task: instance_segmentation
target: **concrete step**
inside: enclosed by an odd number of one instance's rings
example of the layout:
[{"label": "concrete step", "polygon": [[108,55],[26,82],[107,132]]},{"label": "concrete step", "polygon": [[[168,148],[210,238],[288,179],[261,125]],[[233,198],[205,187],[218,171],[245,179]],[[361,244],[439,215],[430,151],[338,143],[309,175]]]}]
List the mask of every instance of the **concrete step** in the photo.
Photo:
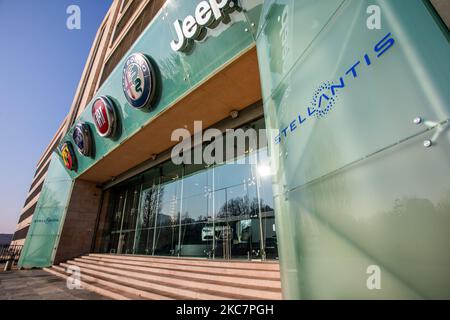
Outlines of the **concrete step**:
[{"label": "concrete step", "polygon": [[[83,272],[80,268],[81,275],[81,279],[82,283],[88,283],[96,287],[102,287],[105,291],[104,293],[98,292],[98,293],[106,296],[110,296],[109,293],[119,293],[126,298],[124,299],[119,298],[118,300],[139,300],[143,299],[154,300],[172,300],[180,297],[170,297],[128,286],[115,282],[103,279],[99,277],[92,276]],[[66,273],[67,268],[71,265],[66,264],[62,264],[58,266],[52,266],[52,269],[56,270],[60,273],[65,275],[66,278],[70,275]]]},{"label": "concrete step", "polygon": [[230,299],[249,300],[264,300],[281,299],[281,290],[279,268],[277,262],[220,261],[203,259],[145,256],[117,255],[104,254],[89,254],[44,270],[64,278],[68,277],[67,268],[76,267],[80,269],[82,285],[85,288],[114,299],[156,299],[161,300],[176,299],[226,300]]},{"label": "concrete step", "polygon": [[165,272],[169,272],[173,271],[194,273],[199,275],[214,276],[228,276],[239,279],[258,280],[264,280],[271,281],[274,283],[280,284],[280,275],[279,271],[252,270],[251,266],[247,269],[234,269],[203,266],[169,263],[163,263],[148,261],[138,261],[103,258],[85,256],[76,259],[84,261],[88,263],[95,263],[107,265],[124,266],[122,267],[144,268],[162,270]]},{"label": "concrete step", "polygon": [[129,265],[151,267],[173,270],[182,270],[202,273],[206,273],[220,275],[225,275],[238,276],[257,279],[264,279],[278,281],[280,280],[280,273],[276,270],[252,269],[252,263],[247,263],[244,268],[227,268],[227,263],[223,262],[216,266],[209,266],[206,264],[189,264],[183,260],[168,261],[157,258],[152,259],[151,257],[144,259],[135,260],[131,259],[123,259],[119,256],[115,258],[113,255],[97,256],[92,255],[80,257],[83,259],[98,261],[103,261],[106,263],[117,263]]},{"label": "concrete step", "polygon": [[149,273],[119,269],[91,264],[75,261],[67,261],[68,264],[79,266],[81,268],[85,268],[106,273],[110,275],[116,275],[130,279],[162,284],[172,288],[184,288],[195,289],[201,291],[213,291],[215,296],[216,295],[224,297],[231,296],[235,296],[236,292],[244,299],[278,299],[281,293],[281,290],[272,288],[258,286],[234,285],[227,284],[219,280],[215,281],[206,281],[203,279],[195,279],[184,277],[169,275],[161,275],[157,273]]},{"label": "concrete step", "polygon": [[[166,283],[160,283],[152,280],[152,282],[127,276],[120,275],[113,273],[104,272],[86,267],[81,267],[80,269],[83,275],[87,275],[99,279],[113,283],[117,283],[129,287],[150,292],[157,292],[167,297],[168,296],[175,297],[180,300],[225,300],[231,298],[215,293],[211,294],[209,290],[198,291],[190,288],[186,288],[178,286],[171,286]],[[61,266],[67,267],[73,264],[63,263],[62,262]]]},{"label": "concrete step", "polygon": [[279,263],[272,261],[248,261],[222,260],[216,259],[216,260],[196,258],[170,257],[135,255],[99,254],[89,254],[89,257],[107,258],[112,259],[123,260],[166,263],[202,266],[236,269],[250,269],[252,270],[279,271]]},{"label": "concrete step", "polygon": [[[84,279],[80,281],[81,287],[85,289],[99,294],[106,297],[117,300],[136,300],[140,298],[139,296],[131,295],[127,294],[122,291],[117,290],[98,284],[94,282]],[[66,273],[64,269],[57,266],[53,266],[49,268],[44,268],[43,270],[51,274],[64,279],[67,279],[70,275]]]}]

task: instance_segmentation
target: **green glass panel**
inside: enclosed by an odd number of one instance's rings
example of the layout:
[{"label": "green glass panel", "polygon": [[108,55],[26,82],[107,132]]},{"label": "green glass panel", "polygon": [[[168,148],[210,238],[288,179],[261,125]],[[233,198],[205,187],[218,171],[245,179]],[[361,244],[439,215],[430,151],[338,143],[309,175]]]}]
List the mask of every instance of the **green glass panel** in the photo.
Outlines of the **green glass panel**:
[{"label": "green glass panel", "polygon": [[260,26],[261,16],[264,0],[247,0],[245,1],[241,1],[240,3],[249,24],[252,32],[255,37],[258,32],[258,31],[262,29],[262,26]]},{"label": "green glass panel", "polygon": [[63,214],[67,208],[63,206],[53,207],[41,207],[43,206],[37,208],[35,212],[38,215],[33,215],[33,229],[32,236],[37,235],[57,235],[59,230],[60,224],[63,220]]},{"label": "green glass panel", "polygon": [[[263,74],[261,78],[264,99],[268,97],[268,93],[273,91],[277,87],[293,66],[296,61],[302,56],[336,11],[342,4],[344,0],[336,0],[332,1],[326,0],[278,0],[265,3],[263,14],[264,22],[260,23],[262,27],[258,36],[258,44],[259,60]],[[366,16],[364,13],[361,18]]]},{"label": "green glass panel", "polygon": [[[407,21],[403,23],[402,7],[381,6],[385,13],[384,27],[381,31],[364,28],[366,21],[366,9],[370,1],[347,1],[338,12],[339,18],[334,19],[317,37],[303,58],[299,60],[265,103],[265,110],[269,129],[279,130],[280,143],[276,143],[277,134],[272,134],[273,152],[282,156],[279,171],[283,174],[278,183],[289,189],[302,185],[418,133],[428,129],[430,125],[444,121],[449,117],[450,108],[447,102],[450,95],[445,85],[450,79],[450,65],[444,62],[450,54],[450,45],[420,0],[408,8]],[[323,102],[321,107],[313,102],[314,96],[320,87],[328,82],[340,85],[341,76],[346,87],[335,89],[335,102]],[[374,48],[390,32],[395,43],[378,58]],[[421,30],[427,30],[427,44],[423,42],[424,33],[412,32],[410,25],[416,21],[422,21]],[[418,116],[429,122],[416,125],[412,120]],[[356,77],[348,69],[359,62]],[[325,89],[322,93],[333,98],[331,90]],[[368,54],[372,64],[367,65],[364,56]],[[267,68],[262,67],[267,77]],[[330,111],[326,110],[325,106],[331,106]]]},{"label": "green glass panel", "polygon": [[[255,43],[250,31],[250,27],[242,10],[236,10],[228,14],[230,21],[227,23],[221,22],[214,28],[208,29],[205,38],[200,41],[193,42],[193,46],[188,53],[179,53],[177,54],[183,61],[184,66],[189,76],[190,85],[194,87],[204,80],[216,70],[224,65],[225,62],[230,60]],[[189,15],[194,15],[197,6],[199,2],[195,1],[173,1],[173,5],[165,6],[164,10],[165,20],[169,29],[172,33],[172,39],[177,39],[176,33],[173,24],[176,20],[182,21]],[[173,52],[169,45],[171,40],[167,42],[167,50]],[[164,42],[161,46],[165,47]]]},{"label": "green glass panel", "polygon": [[[285,44],[281,49],[276,43],[281,28],[282,16],[272,5],[284,3],[277,1],[264,3],[262,29],[257,39],[258,56],[262,81],[266,122],[269,134],[271,160],[275,175],[273,179],[281,271],[284,297],[289,299],[302,298],[448,298],[450,256],[448,231],[450,227],[450,170],[448,125],[450,100],[448,88],[450,74],[448,37],[423,1],[367,1],[346,0],[338,5],[333,1],[306,1],[287,2],[286,14],[290,21],[283,30]],[[380,5],[382,16],[382,30],[369,30],[366,25],[368,5]],[[381,271],[381,290],[369,290],[367,267],[377,265]],[[424,148],[424,140],[432,141],[432,148]],[[418,125],[412,121],[418,116],[422,120]]]},{"label": "green glass panel", "polygon": [[46,207],[50,208],[59,207],[65,207],[67,204],[70,196],[71,188],[71,183],[67,182],[71,180],[67,180],[53,181],[46,181],[45,186],[42,190],[40,194],[39,199],[37,206],[38,208],[42,208]]},{"label": "green glass panel", "polygon": [[28,244],[24,247],[24,250],[21,255],[19,262],[19,267],[28,268],[32,268],[47,267],[52,264],[54,249],[55,239],[55,235],[30,235],[32,241],[28,240],[27,241]]},{"label": "green glass panel", "polygon": [[57,242],[60,234],[72,188],[72,181],[65,168],[59,159],[59,156],[55,151],[52,156],[47,175],[36,207],[19,262],[19,266],[25,268],[50,266],[53,261],[53,256],[57,246]]},{"label": "green glass panel", "polygon": [[[396,146],[382,154],[365,159],[347,169],[340,170],[333,175],[289,192],[284,196],[277,196],[277,223],[282,263],[283,289],[286,297],[308,299],[371,299],[450,298],[450,277],[450,239],[448,231],[450,227],[450,166],[450,139],[448,135],[442,137],[439,148],[425,149],[422,144],[424,140],[431,138],[436,131],[432,130]],[[368,290],[366,283],[368,278],[367,269],[371,264],[381,268],[381,290]]]}]

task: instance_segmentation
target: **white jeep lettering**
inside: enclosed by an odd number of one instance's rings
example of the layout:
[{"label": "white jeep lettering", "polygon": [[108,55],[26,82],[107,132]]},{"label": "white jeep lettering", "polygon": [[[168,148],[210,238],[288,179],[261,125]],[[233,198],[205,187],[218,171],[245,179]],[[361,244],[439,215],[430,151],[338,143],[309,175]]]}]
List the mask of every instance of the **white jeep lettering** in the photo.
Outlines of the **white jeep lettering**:
[{"label": "white jeep lettering", "polygon": [[192,40],[198,40],[204,28],[212,28],[216,27],[226,14],[231,12],[237,8],[237,6],[233,0],[211,0],[207,1],[201,1],[197,6],[195,10],[195,15],[188,15],[183,21],[177,20],[173,23],[177,39],[170,43],[172,50],[177,51],[185,51],[189,46],[189,42]]}]

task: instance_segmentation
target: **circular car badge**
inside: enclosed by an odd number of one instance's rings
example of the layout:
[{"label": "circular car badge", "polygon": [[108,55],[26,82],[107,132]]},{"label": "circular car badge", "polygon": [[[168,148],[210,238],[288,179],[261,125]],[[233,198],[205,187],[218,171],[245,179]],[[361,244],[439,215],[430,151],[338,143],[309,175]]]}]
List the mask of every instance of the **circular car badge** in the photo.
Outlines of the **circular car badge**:
[{"label": "circular car badge", "polygon": [[113,136],[115,131],[116,125],[116,115],[114,105],[112,101],[106,96],[101,96],[94,101],[91,111],[95,126],[98,134],[103,137]]},{"label": "circular car badge", "polygon": [[91,147],[92,143],[90,130],[88,126],[84,123],[80,123],[75,126],[73,132],[72,137],[74,142],[77,147],[78,151],[83,155],[86,156],[90,156],[91,152]]},{"label": "circular car badge", "polygon": [[143,53],[134,53],[129,56],[126,61],[123,69],[122,82],[123,91],[128,102],[135,108],[142,108],[150,104],[155,94],[155,72],[148,58]]},{"label": "circular car badge", "polygon": [[72,170],[76,171],[76,159],[72,146],[70,142],[65,142],[61,147],[60,151],[61,153],[61,157],[65,166],[68,170]]}]

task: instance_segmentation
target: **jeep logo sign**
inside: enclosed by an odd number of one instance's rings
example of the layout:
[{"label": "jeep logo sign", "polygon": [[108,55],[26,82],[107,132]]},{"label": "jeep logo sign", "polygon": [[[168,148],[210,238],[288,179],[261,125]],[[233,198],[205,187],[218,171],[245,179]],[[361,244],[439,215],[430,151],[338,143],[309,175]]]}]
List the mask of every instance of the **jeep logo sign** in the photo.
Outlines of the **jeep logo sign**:
[{"label": "jeep logo sign", "polygon": [[183,22],[176,20],[173,24],[178,38],[170,43],[172,50],[177,51],[188,51],[190,44],[194,40],[202,40],[206,35],[206,28],[212,29],[218,26],[218,25],[226,16],[238,8],[234,0],[211,0],[207,1],[202,1],[197,5],[194,15],[190,15],[185,18]]}]

